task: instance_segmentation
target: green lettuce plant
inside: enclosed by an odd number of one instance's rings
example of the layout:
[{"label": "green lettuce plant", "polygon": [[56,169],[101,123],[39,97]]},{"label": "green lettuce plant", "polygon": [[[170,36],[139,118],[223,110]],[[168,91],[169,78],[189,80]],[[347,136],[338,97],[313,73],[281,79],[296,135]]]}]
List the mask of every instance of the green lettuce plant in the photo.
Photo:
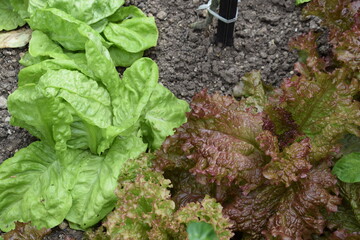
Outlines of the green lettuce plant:
[{"label": "green lettuce plant", "polygon": [[[12,124],[26,129],[40,140],[21,150],[0,165],[0,230],[9,231],[15,227],[14,221],[29,222],[39,228],[52,228],[66,219],[72,228],[85,229],[97,223],[113,209],[117,200],[114,192],[121,172],[127,172],[123,168],[124,163],[138,157],[141,153],[159,148],[166,137],[172,134],[174,129],[186,121],[185,114],[188,109],[188,103],[178,99],[167,89],[158,82],[158,68],[155,62],[148,58],[141,58],[144,50],[156,44],[158,33],[153,17],[147,17],[136,7],[122,7],[124,1],[29,1],[20,5],[20,1],[10,1],[13,7],[29,24],[33,31],[29,46],[29,51],[20,61],[26,67],[21,70],[18,77],[18,89],[8,97],[8,106]],[[129,66],[120,77],[115,66]],[[110,39],[122,39],[115,44]]]}]

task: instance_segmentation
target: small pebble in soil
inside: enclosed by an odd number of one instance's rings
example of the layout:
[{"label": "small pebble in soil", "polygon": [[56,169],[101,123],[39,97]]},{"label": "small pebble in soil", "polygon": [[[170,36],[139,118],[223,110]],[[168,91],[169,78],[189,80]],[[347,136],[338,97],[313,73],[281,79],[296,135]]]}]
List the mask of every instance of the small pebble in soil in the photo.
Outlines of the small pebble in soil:
[{"label": "small pebble in soil", "polygon": [[4,96],[0,96],[0,109],[5,109],[7,106],[7,100]]},{"label": "small pebble in soil", "polygon": [[157,13],[156,16],[157,18],[161,20],[165,20],[166,16],[167,18],[167,13],[163,11],[161,11]]}]

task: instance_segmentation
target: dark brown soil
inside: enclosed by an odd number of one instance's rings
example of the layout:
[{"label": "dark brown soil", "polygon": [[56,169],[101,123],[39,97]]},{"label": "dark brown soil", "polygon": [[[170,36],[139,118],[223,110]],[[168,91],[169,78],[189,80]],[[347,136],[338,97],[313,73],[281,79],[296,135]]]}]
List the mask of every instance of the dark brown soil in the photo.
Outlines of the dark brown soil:
[{"label": "dark brown soil", "polygon": [[[146,14],[156,16],[160,35],[158,46],[145,53],[158,63],[160,71],[160,81],[178,97],[189,101],[194,94],[202,89],[206,88],[211,92],[220,91],[226,94],[232,94],[232,90],[235,85],[245,73],[254,70],[261,70],[264,81],[277,85],[283,79],[290,76],[294,63],[297,59],[296,54],[288,48],[288,41],[293,37],[310,30],[320,30],[317,18],[308,18],[302,21],[300,16],[301,8],[295,7],[294,0],[244,0],[239,3],[239,17],[235,25],[235,33],[234,46],[223,48],[214,43],[214,37],[216,30],[216,21],[204,31],[195,31],[188,27],[193,22],[203,19],[204,13],[195,9],[208,0],[185,0],[181,1],[175,0],[131,0],[126,2],[140,7]],[[24,130],[9,125],[9,114],[6,109],[6,97],[16,89],[17,75],[20,68],[18,61],[21,55],[26,52],[26,48],[21,49],[0,49],[0,163],[11,156],[19,149],[28,145],[34,139]],[[69,231],[59,231],[45,239],[65,239],[66,234],[72,235],[78,239],[82,239]]]}]

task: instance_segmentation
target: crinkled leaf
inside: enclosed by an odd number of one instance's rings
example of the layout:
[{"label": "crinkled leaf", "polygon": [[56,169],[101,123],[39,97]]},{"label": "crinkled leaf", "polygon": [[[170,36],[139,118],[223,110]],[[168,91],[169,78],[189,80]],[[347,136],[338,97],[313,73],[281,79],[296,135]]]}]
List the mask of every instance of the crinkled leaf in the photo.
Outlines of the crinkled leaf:
[{"label": "crinkled leaf", "polygon": [[0,49],[3,48],[16,48],[23,47],[29,43],[31,36],[31,29],[21,28],[23,29],[15,30],[10,32],[6,32],[0,33]]},{"label": "crinkled leaf", "polygon": [[86,52],[85,53],[88,66],[92,71],[96,79],[100,81],[105,85],[109,92],[112,97],[120,95],[117,90],[120,83],[120,78],[118,73],[107,49],[103,45],[100,38],[98,36],[91,34],[88,35],[89,39],[85,45]]},{"label": "crinkled leaf", "polygon": [[76,154],[68,152],[64,158],[58,158],[53,148],[41,142],[36,142],[16,153],[14,157],[3,162],[0,166],[0,207],[2,210],[0,213],[0,229],[3,231],[9,231],[15,227],[14,221],[26,222],[31,221],[34,226],[41,227],[51,228],[61,223],[70,209],[72,202],[70,191],[71,189],[67,181],[71,181],[71,177],[64,169],[67,165],[71,163]]},{"label": "crinkled leaf", "polygon": [[15,29],[19,26],[22,26],[26,23],[16,11],[9,0],[0,0],[0,31],[5,30],[7,30],[6,31]]},{"label": "crinkled leaf", "polygon": [[70,124],[72,121],[72,116],[64,104],[59,99],[55,98],[47,97],[38,91],[34,85],[30,84],[19,88],[8,97],[8,109],[12,116],[10,121],[13,125],[22,127],[28,130],[33,135],[44,141],[51,146],[55,146],[57,150],[62,150],[66,149],[66,142],[70,137]]},{"label": "crinkled leaf", "polygon": [[309,161],[309,156],[311,148],[309,139],[307,137],[300,142],[296,142],[291,145],[280,151],[278,141],[276,137],[272,135],[269,131],[265,131],[256,138],[260,143],[260,147],[267,155],[271,157],[271,162],[266,165],[263,169],[263,174],[266,178],[271,180],[274,184],[284,183],[288,187],[293,181],[297,181],[302,178],[306,177],[307,172],[308,173],[312,166]]},{"label": "crinkled leaf", "polygon": [[289,44],[291,48],[297,49],[299,57],[299,62],[295,64],[295,69],[302,73],[304,75],[309,75],[313,72],[311,71],[325,70],[326,65],[326,61],[322,58],[320,56],[318,52],[318,47],[316,42],[318,35],[313,32],[309,32],[309,33],[299,36],[291,40]]},{"label": "crinkled leaf", "polygon": [[75,18],[88,24],[94,23],[113,14],[117,9],[126,2],[123,0],[109,0],[105,1],[101,0],[79,0],[75,1],[61,0],[50,0],[43,3],[39,3],[39,0],[29,0],[29,10],[32,14],[36,9],[41,8],[54,8],[59,9],[74,17]]},{"label": "crinkled leaf", "polygon": [[340,180],[344,182],[351,183],[360,182],[360,152],[354,152],[343,156],[342,158],[337,161],[332,171],[333,174],[337,176]]},{"label": "crinkled leaf", "polygon": [[117,185],[117,181],[121,170],[125,162],[137,157],[140,154],[146,150],[146,145],[137,136],[128,136],[130,137],[116,139],[108,153],[104,156],[99,156],[88,154],[82,159],[77,159],[77,178],[74,184],[74,187],[71,193],[73,199],[73,203],[70,210],[65,218],[71,223],[72,227],[80,229],[85,229],[95,224],[105,217],[114,207],[116,202],[116,197],[114,192]]},{"label": "crinkled leaf", "polygon": [[112,103],[114,110],[114,119],[113,121],[115,126],[132,126],[140,117],[149,100],[154,89],[157,84],[159,74],[158,72],[158,68],[155,62],[148,58],[141,58],[132,64],[132,66],[126,69],[124,73],[118,89],[109,89],[109,91],[112,97]]},{"label": "crinkled leaf", "polygon": [[324,216],[321,214],[320,209],[325,208],[329,211],[337,211],[337,207],[340,203],[340,198],[333,194],[337,192],[336,185],[336,179],[331,174],[326,165],[322,164],[315,168],[309,173],[309,177],[301,181],[300,185],[294,184],[283,196],[278,206],[277,211],[269,220],[267,227],[269,233],[273,236],[280,236],[283,238],[287,237],[291,239],[301,238],[305,239],[309,237],[311,233],[321,234],[326,223]]},{"label": "crinkled leaf", "polygon": [[317,71],[313,73],[313,76],[295,76],[282,84],[283,93],[281,97],[281,107],[290,112],[301,132],[310,137],[313,155],[316,160],[323,158],[332,152],[335,152],[336,143],[347,133],[351,133],[360,136],[360,131],[357,126],[360,126],[360,103],[352,99],[359,90],[359,81],[353,78],[350,83],[346,83],[350,73],[343,69],[338,69],[330,73],[325,73]]},{"label": "crinkled leaf", "polygon": [[104,32],[105,37],[110,41],[120,48],[132,53],[137,53],[145,50],[151,47],[156,46],[158,38],[158,31],[153,17],[147,17],[139,18],[135,18],[127,19],[118,24],[114,23],[109,23]]},{"label": "crinkled leaf", "polygon": [[331,174],[326,165],[322,164],[312,169],[309,173],[307,179],[301,179],[287,188],[281,185],[277,186],[266,186],[259,188],[245,196],[240,193],[231,203],[226,205],[223,213],[231,218],[238,231],[243,231],[256,239],[260,237],[262,231],[270,240],[272,236],[284,239],[308,239],[312,233],[321,234],[326,223],[325,219],[320,210],[325,208],[329,211],[337,211],[336,205],[340,204],[340,198],[333,194],[337,192],[336,185],[336,179]]},{"label": "crinkled leaf", "polygon": [[213,228],[219,240],[225,240],[230,239],[234,234],[229,230],[232,226],[228,219],[224,217],[222,213],[223,207],[214,199],[207,196],[200,202],[194,203],[190,203],[185,206],[181,208],[176,212],[174,217],[176,221],[183,224],[187,224],[191,222],[204,222],[210,224]]},{"label": "crinkled leaf", "polygon": [[86,234],[91,238],[96,239],[165,239],[185,239],[187,235],[186,232],[186,225],[192,221],[202,221],[213,224],[214,228],[220,239],[228,239],[232,236],[229,230],[230,225],[227,219],[222,216],[222,206],[208,197],[200,203],[192,203],[181,209],[175,215],[175,204],[170,198],[170,190],[171,184],[169,180],[165,179],[161,173],[150,169],[150,160],[153,156],[149,154],[145,154],[137,159],[126,162],[120,175],[118,187],[116,193],[119,199],[117,203],[114,211],[109,214],[103,224],[106,228],[106,232],[101,228],[95,232]]},{"label": "crinkled leaf", "polygon": [[198,180],[203,183],[214,182],[218,184],[227,184],[233,182],[237,184],[250,184],[245,187],[251,188],[261,183],[264,179],[261,173],[260,168],[264,165],[265,157],[261,152],[258,144],[256,140],[257,135],[262,131],[262,118],[260,114],[251,112],[251,110],[244,110],[239,102],[232,98],[218,95],[210,96],[204,91],[195,96],[191,105],[192,110],[188,115],[188,122],[178,129],[174,136],[169,137],[165,142],[162,149],[157,153],[158,157],[155,161],[155,167],[164,170],[170,170],[178,167],[188,169],[197,176]]},{"label": "crinkled leaf", "polygon": [[71,105],[76,114],[89,123],[104,128],[111,126],[112,113],[110,96],[104,87],[100,86],[97,82],[76,71],[72,71],[63,69],[55,71],[51,70],[49,71],[41,77],[36,87],[43,92],[43,94],[49,97],[56,97],[61,98]]},{"label": "crinkled leaf", "polygon": [[83,22],[76,19],[62,11],[58,9],[51,8],[49,9],[39,9],[34,12],[28,22],[32,29],[41,31],[45,33],[53,40],[59,43],[65,48],[72,51],[81,50],[85,50],[85,44],[88,40],[88,34],[92,34],[96,36],[103,41],[105,45],[105,40],[93,29],[88,25]]},{"label": "crinkled leaf", "polygon": [[[259,112],[261,112],[267,102],[267,98],[265,92],[265,88],[262,82],[261,77],[261,73],[258,71],[254,71],[244,75],[239,83],[234,89],[234,96],[237,97],[245,97],[247,101],[243,101],[247,107],[256,107]],[[235,93],[236,90],[236,95]]]},{"label": "crinkled leaf", "polygon": [[323,24],[329,27],[337,27],[341,29],[346,29],[350,27],[353,22],[353,16],[352,18],[353,13],[348,9],[352,0],[313,0],[304,8],[303,13],[306,15],[314,15],[319,17],[323,20]]},{"label": "crinkled leaf", "polygon": [[339,183],[342,197],[349,203],[359,224],[360,224],[360,183],[350,183],[352,184],[346,183]]},{"label": "crinkled leaf", "polygon": [[344,200],[342,204],[342,205],[339,206],[337,211],[336,212],[326,213],[325,214],[329,226],[333,229],[346,229],[351,232],[360,232],[360,223],[356,218],[352,209],[350,205],[349,207],[348,204],[344,204]]},{"label": "crinkled leaf", "polygon": [[348,134],[341,140],[340,144],[341,142],[342,147],[340,152],[341,156],[354,152],[360,152],[360,138],[354,135]]},{"label": "crinkled leaf", "polygon": [[294,143],[295,141],[303,139],[305,136],[301,131],[298,125],[294,120],[290,112],[287,111],[283,108],[277,106],[277,104],[273,104],[271,105],[267,105],[263,112],[267,113],[263,116],[263,129],[271,132],[275,136],[277,137],[279,150],[283,150],[286,147]]},{"label": "crinkled leaf", "polygon": [[[176,205],[170,199],[170,191],[167,189],[171,187],[170,181],[165,179],[160,172],[154,172],[149,169],[146,156],[134,161],[134,165],[138,166],[137,173],[132,180],[129,175],[125,175],[125,179],[120,175],[119,184],[116,193],[118,200],[115,210],[107,216],[106,220],[103,224],[107,229],[107,234],[113,239],[168,239],[166,238],[149,238],[149,234],[166,234],[165,223],[170,221]],[[133,165],[129,161],[127,167]]]},{"label": "crinkled leaf", "polygon": [[109,17],[108,18],[109,21],[114,23],[123,21],[124,20],[130,18],[135,18],[139,17],[141,18],[146,17],[146,14],[141,11],[138,7],[134,6],[131,5],[131,6],[122,7],[117,10],[114,14]]},{"label": "crinkled leaf", "polygon": [[51,232],[51,229],[44,228],[40,229],[40,230],[35,227],[31,226],[31,223],[29,223],[15,222],[15,229],[5,234],[4,235],[4,240],[26,239],[27,240],[40,240],[42,239]]},{"label": "crinkled leaf", "polygon": [[157,84],[154,89],[147,105],[145,108],[143,113],[141,127],[144,137],[149,144],[150,149],[158,149],[164,141],[166,137],[172,135],[174,132],[174,128],[179,126],[186,122],[185,112],[189,111],[188,105],[185,101],[177,99],[168,89],[161,85]]},{"label": "crinkled leaf", "polygon": [[218,240],[218,238],[212,226],[212,225],[209,224],[204,222],[190,222],[187,227],[187,231],[189,235],[189,240]]},{"label": "crinkled leaf", "polygon": [[330,236],[325,238],[324,240],[358,240],[360,238],[360,234],[357,232],[352,233],[342,229],[336,231]]},{"label": "crinkled leaf", "polygon": [[124,50],[115,46],[111,46],[109,49],[109,52],[111,57],[113,61],[115,66],[127,67],[131,66],[134,62],[142,57],[144,52],[142,51],[135,53],[131,53]]},{"label": "crinkled leaf", "polygon": [[[337,59],[342,62],[346,66],[350,68],[355,71],[360,71],[360,42],[359,38],[360,32],[360,24],[354,24],[352,28],[346,31],[332,31],[331,42],[334,46],[333,51]],[[360,19],[360,14],[359,17]]]},{"label": "crinkled leaf", "polygon": [[77,70],[89,77],[94,78],[92,71],[85,65],[86,61],[85,55],[81,53],[78,53],[78,58],[70,57],[73,59],[51,59],[43,60],[43,62],[40,58],[38,64],[37,61],[33,62],[34,58],[25,60],[27,64],[32,64],[27,67],[20,70],[18,77],[18,85],[21,86],[31,83],[37,84],[39,80],[47,71],[52,70],[59,70],[64,69],[73,70]]}]

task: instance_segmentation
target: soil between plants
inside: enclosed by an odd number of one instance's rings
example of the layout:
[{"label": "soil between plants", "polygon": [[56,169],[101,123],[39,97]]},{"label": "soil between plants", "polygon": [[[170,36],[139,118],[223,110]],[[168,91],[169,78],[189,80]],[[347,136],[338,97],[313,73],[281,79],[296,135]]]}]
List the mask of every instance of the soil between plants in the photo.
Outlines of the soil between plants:
[{"label": "soil between plants", "polygon": [[[293,65],[297,59],[296,53],[288,48],[288,40],[310,30],[321,31],[318,19],[312,17],[304,19],[301,15],[301,7],[295,7],[295,0],[243,0],[238,4],[239,8],[238,20],[235,24],[234,47],[222,47],[214,42],[217,22],[215,19],[212,25],[201,31],[190,29],[189,24],[204,19],[206,12],[196,10],[198,6],[207,2],[207,0],[167,0],[129,0],[127,4],[136,5],[149,15],[155,16],[160,36],[157,47],[147,51],[145,55],[150,57],[158,63],[160,72],[160,82],[167,87],[179,98],[190,101],[194,94],[205,88],[211,93],[218,91],[231,96],[233,88],[244,74],[253,70],[260,70],[264,81],[273,85],[277,85],[292,74]],[[21,56],[27,51],[27,47],[19,49],[0,49],[0,163],[14,154],[18,150],[37,140],[24,130],[10,125],[10,116],[6,108],[6,98],[17,88],[17,75],[21,67],[18,62]],[[67,229],[61,230],[57,228],[54,232],[44,239],[81,239],[80,232]]]}]

